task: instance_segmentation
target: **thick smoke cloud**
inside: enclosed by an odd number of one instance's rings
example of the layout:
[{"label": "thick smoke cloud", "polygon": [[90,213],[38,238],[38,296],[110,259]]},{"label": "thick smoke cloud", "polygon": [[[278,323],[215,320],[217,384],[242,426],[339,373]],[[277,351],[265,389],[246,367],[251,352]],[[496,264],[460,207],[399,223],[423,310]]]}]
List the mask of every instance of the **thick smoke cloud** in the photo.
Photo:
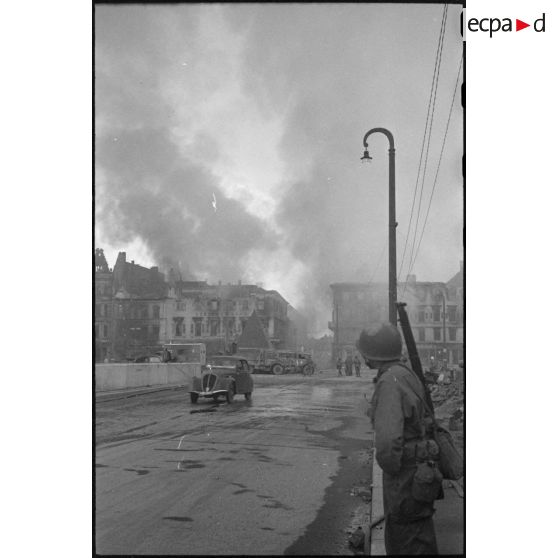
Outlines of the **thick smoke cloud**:
[{"label": "thick smoke cloud", "polygon": [[[401,257],[415,182],[442,6],[346,5],[253,5],[150,7],[103,7],[97,9],[97,113],[98,223],[114,244],[140,237],[160,264],[180,261],[183,269],[200,278],[231,280],[246,277],[276,289],[310,317],[314,332],[324,331],[331,309],[329,284],[341,281],[387,280],[387,139],[379,136],[369,139],[373,164],[361,165],[362,137],[370,127],[386,126],[396,138],[398,242]],[[423,280],[447,280],[458,269],[462,239],[461,122],[461,113],[455,106],[450,137],[429,222],[414,272]],[[450,8],[432,150],[437,158],[461,51],[457,8]],[[218,212],[210,207],[213,191],[218,199]],[[433,174],[428,176],[426,194],[430,192]]]},{"label": "thick smoke cloud", "polygon": [[[427,70],[433,69],[437,34],[421,33],[408,6],[305,6],[249,9],[252,15],[247,81],[267,85],[268,97],[281,106],[281,99],[289,99],[290,109],[285,121],[281,152],[294,174],[283,186],[285,193],[277,212],[286,240],[293,255],[306,263],[312,271],[311,280],[306,286],[306,311],[318,320],[330,311],[329,286],[334,281],[387,281],[387,139],[381,135],[369,138],[374,165],[359,165],[363,135],[370,127],[383,126],[390,128],[396,139],[397,165],[398,241],[401,259],[416,171],[430,83]],[[461,243],[461,192],[459,132],[445,155],[450,171],[443,175],[444,184],[438,188],[438,202],[429,218],[431,236],[426,235],[421,246],[422,273],[433,266],[436,275],[422,279],[447,280],[457,270]],[[439,154],[441,121],[447,119],[452,82],[455,78],[460,52],[459,37],[451,34],[451,23],[447,39],[445,72],[442,79],[446,92],[441,95],[444,113],[439,108],[433,153]],[[454,260],[447,261],[446,243],[456,254]],[[430,7],[431,17],[441,16],[441,7]],[[233,10],[239,21],[246,14]],[[407,262],[401,273],[403,281],[408,267]],[[419,45],[423,47],[421,59],[416,49]],[[428,193],[433,177],[429,174]],[[424,51],[432,55],[424,59]]]},{"label": "thick smoke cloud", "polygon": [[[130,231],[142,238],[163,265],[178,267],[189,277],[205,273],[210,277],[242,278],[244,273],[241,259],[245,253],[256,247],[271,250],[276,247],[276,236],[267,230],[259,220],[248,214],[239,202],[222,196],[216,178],[198,165],[190,164],[182,158],[164,130],[152,128],[133,131],[121,131],[112,139],[108,137],[99,141],[97,148],[98,163],[109,178],[104,185],[108,194],[116,200],[107,223],[111,236],[116,237],[120,230]],[[214,192],[216,196],[218,211],[212,206]]]},{"label": "thick smoke cloud", "polygon": [[[214,147],[210,138],[197,134],[186,152],[181,152],[175,136],[176,107],[166,100],[163,83],[171,64],[180,67],[182,58],[191,59],[191,52],[181,58],[170,51],[181,46],[179,41],[161,41],[173,27],[164,13],[152,8],[134,8],[131,26],[127,20],[130,12],[124,7],[110,9],[97,23],[97,69],[96,76],[97,122],[96,162],[98,174],[97,219],[105,235],[114,242],[127,242],[139,237],[148,248],[156,261],[164,267],[180,267],[184,277],[234,280],[246,277],[243,259],[254,247],[271,251],[278,246],[276,235],[258,218],[248,213],[241,203],[224,195],[218,178],[205,166],[190,160],[188,156],[198,150],[211,152]],[[189,18],[183,18],[181,29],[186,35],[194,36],[192,26],[197,20],[194,10]],[[193,90],[200,86],[196,78],[189,91],[184,88],[185,102],[199,102]],[[213,204],[215,194],[216,209]]]}]

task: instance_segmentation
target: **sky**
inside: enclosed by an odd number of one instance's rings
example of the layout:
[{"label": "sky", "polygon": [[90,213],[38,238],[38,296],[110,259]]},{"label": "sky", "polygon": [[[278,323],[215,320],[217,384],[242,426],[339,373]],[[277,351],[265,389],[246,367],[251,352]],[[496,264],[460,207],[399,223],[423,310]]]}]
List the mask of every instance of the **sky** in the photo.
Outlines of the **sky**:
[{"label": "sky", "polygon": [[[180,268],[183,278],[228,282],[261,283],[265,288],[277,290],[308,318],[312,334],[325,333],[331,314],[330,283],[347,281],[387,282],[388,188],[388,141],[381,133],[368,138],[372,163],[361,163],[363,135],[373,127],[386,127],[395,137],[398,274],[402,282],[410,271],[423,281],[448,281],[458,270],[463,257],[462,111],[458,92],[452,107],[463,48],[459,29],[460,5],[448,7],[433,119],[424,183],[419,168],[444,5],[334,4],[263,4],[103,5],[95,6],[95,246],[103,249],[112,267],[120,250],[139,265]],[[402,260],[417,185],[410,239]],[[432,200],[422,240],[418,245],[431,194]],[[409,259],[413,236],[416,256],[412,268]],[[440,153],[447,125],[447,134],[442,159]],[[419,206],[419,228],[413,235]]]}]

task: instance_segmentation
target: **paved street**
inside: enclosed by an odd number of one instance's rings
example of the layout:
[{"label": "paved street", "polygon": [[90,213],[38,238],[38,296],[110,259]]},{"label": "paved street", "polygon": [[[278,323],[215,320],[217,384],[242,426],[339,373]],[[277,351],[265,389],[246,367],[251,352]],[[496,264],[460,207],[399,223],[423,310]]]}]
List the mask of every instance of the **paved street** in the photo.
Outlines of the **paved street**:
[{"label": "paved street", "polygon": [[[361,497],[353,495],[355,488],[367,486],[370,481],[369,450],[371,435],[363,393],[372,393],[371,371],[365,370],[363,378],[350,377],[336,378],[332,371],[308,378],[297,376],[254,376],[256,386],[251,403],[237,395],[232,405],[203,401],[193,406],[185,389],[164,390],[126,398],[123,393],[98,396],[96,408],[96,549],[99,554],[353,554],[347,545],[347,531],[364,522],[369,507]],[[193,409],[214,411],[191,414]]]}]

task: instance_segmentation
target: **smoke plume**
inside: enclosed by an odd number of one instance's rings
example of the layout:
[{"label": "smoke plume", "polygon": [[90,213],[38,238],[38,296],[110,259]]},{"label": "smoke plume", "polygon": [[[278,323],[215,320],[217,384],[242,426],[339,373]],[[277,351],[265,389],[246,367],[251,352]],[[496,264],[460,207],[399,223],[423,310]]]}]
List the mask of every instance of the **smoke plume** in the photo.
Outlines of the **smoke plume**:
[{"label": "smoke plume", "polygon": [[[140,238],[158,265],[180,265],[183,273],[201,279],[232,281],[242,278],[276,289],[309,318],[314,332],[324,332],[331,309],[329,284],[343,281],[384,281],[387,274],[387,139],[381,136],[369,138],[372,165],[361,165],[362,137],[370,127],[385,126],[393,132],[396,141],[398,241],[400,251],[405,238],[417,169],[442,6],[349,5],[252,5],[132,6],[97,6],[96,33],[97,225],[114,247]],[[460,112],[454,107],[451,144],[447,146],[438,188],[415,272],[424,280],[446,280],[454,274],[461,258],[462,198],[460,170],[461,136]],[[461,48],[456,7],[450,9],[432,151],[437,156],[448,111]]]}]

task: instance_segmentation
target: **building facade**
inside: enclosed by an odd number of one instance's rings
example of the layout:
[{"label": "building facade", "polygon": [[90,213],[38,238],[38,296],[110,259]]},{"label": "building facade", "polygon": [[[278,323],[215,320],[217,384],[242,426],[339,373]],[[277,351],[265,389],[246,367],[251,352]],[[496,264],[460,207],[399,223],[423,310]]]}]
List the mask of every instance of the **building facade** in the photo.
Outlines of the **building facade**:
[{"label": "building facade", "polygon": [[164,323],[164,310],[169,290],[163,273],[159,272],[157,267],[148,268],[138,265],[134,261],[126,262],[126,252],[119,252],[113,271],[113,297],[112,314],[113,320],[112,355],[115,360],[120,360],[151,353],[161,347],[161,330]]},{"label": "building facade", "polygon": [[170,342],[206,342],[208,352],[228,352],[237,341],[249,317],[255,312],[259,319],[273,348],[286,348],[289,333],[288,302],[276,291],[264,289],[257,285],[244,285],[240,282],[236,285],[210,285],[204,281],[190,281],[174,280],[171,275],[169,279],[170,290],[165,311],[166,322],[164,328],[163,337]]},{"label": "building facade", "polygon": [[107,263],[104,253],[102,249],[96,249],[94,255],[94,297],[95,302],[94,311],[95,357],[95,362],[102,362],[111,357],[111,341],[113,337],[112,311],[113,291],[113,274]]},{"label": "building facade", "polygon": [[208,354],[231,351],[238,339],[248,318],[255,312],[273,348],[283,349],[300,340],[303,328],[299,317],[291,319],[289,304],[277,291],[263,289],[260,285],[242,284],[211,285],[204,281],[185,281],[171,269],[166,277],[155,267],[148,268],[126,261],[126,252],[120,252],[113,270],[109,269],[102,250],[95,250],[95,358],[98,363],[107,360],[122,361],[158,351],[165,342],[202,342],[206,344]]},{"label": "building facade", "polygon": [[[417,282],[415,276],[409,276],[407,283],[398,285],[398,301],[407,302],[407,311],[420,357],[425,366],[444,365],[456,366],[464,357],[464,315],[463,270],[461,265],[460,271],[446,283],[440,282]],[[354,352],[356,343],[361,331],[375,323],[388,321],[388,308],[387,285],[379,283],[337,283],[331,285],[333,300],[332,320],[327,325],[333,333],[332,352],[332,361],[336,360],[338,356],[344,357],[347,352]]]}]

